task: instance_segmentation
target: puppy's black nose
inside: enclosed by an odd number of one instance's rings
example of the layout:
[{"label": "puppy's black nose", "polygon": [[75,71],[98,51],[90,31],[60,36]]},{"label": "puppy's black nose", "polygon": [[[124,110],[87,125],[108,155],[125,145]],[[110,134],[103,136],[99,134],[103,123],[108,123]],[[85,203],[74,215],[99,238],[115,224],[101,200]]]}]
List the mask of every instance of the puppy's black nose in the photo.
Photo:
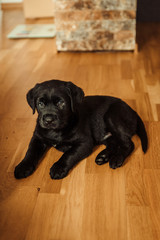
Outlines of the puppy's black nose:
[{"label": "puppy's black nose", "polygon": [[57,119],[57,115],[49,114],[47,114],[43,116],[43,120],[45,124],[50,124],[56,120]]}]

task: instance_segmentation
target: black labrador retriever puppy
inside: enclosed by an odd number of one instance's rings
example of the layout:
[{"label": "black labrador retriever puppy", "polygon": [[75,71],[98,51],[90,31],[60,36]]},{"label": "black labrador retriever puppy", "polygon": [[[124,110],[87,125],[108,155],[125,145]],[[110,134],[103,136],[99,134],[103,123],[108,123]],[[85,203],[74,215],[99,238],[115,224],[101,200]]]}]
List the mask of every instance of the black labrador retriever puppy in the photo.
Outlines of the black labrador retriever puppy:
[{"label": "black labrador retriever puppy", "polygon": [[137,134],[140,138],[144,154],[147,150],[148,141],[146,131],[143,122],[136,112],[130,108],[127,104],[118,98],[107,96],[88,96],[84,97],[84,93],[82,89],[70,82],[56,80],[52,80],[38,84],[28,92],[27,97],[28,103],[33,110],[33,115],[37,109],[38,115],[37,124],[24,159],[16,166],[14,174],[17,179],[23,178],[27,177],[33,173],[39,161],[50,147],[54,147],[64,153],[60,159],[55,163],[53,165],[50,170],[50,175],[52,179],[60,179],[65,177],[68,173],[77,163],[91,154],[95,146],[103,144],[107,147],[103,151],[99,153],[95,161],[99,165],[109,162],[110,168],[115,169],[121,166],[134,149],[134,145],[131,139],[134,134]]}]

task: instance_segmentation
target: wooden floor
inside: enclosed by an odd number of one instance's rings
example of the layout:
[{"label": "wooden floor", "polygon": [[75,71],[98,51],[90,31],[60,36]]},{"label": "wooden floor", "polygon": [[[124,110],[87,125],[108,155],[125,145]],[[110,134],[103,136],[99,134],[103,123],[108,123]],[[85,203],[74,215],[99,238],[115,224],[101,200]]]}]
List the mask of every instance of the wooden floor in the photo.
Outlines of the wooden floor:
[{"label": "wooden floor", "polygon": [[[23,40],[8,40],[6,36],[17,24],[25,22],[21,11],[3,11],[0,35],[0,143],[0,240],[127,240],[160,240],[160,234],[160,100],[160,24],[137,24],[137,40],[139,47],[139,53],[135,54],[131,52],[81,53],[56,53],[55,40],[51,39]],[[112,95],[126,100],[140,115],[145,122],[149,138],[149,151],[144,156],[138,137],[134,137],[135,151],[127,160],[124,166],[116,170],[109,169],[109,165],[97,166],[94,161],[96,156],[103,146],[99,148],[89,157],[80,163],[70,172],[69,176],[62,180],[50,180],[49,170],[52,165],[62,154],[56,150],[51,149],[34,174],[27,179],[19,180],[14,179],[13,173],[15,165],[23,158],[35,125],[36,118],[27,104],[25,97],[26,93],[35,83],[50,79],[59,79],[73,82],[83,88],[86,94],[99,94]],[[41,22],[52,22],[52,20],[41,20]]]}]

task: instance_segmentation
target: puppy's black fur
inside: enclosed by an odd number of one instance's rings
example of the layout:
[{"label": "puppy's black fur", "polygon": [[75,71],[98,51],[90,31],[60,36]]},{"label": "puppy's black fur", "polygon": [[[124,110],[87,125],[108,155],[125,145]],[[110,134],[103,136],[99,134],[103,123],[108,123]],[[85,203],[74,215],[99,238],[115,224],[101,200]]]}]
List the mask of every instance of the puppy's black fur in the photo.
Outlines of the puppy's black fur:
[{"label": "puppy's black fur", "polygon": [[17,179],[27,177],[32,174],[41,158],[50,147],[54,147],[64,153],[60,159],[55,163],[53,165],[50,170],[50,175],[52,179],[60,179],[65,177],[68,173],[70,169],[80,161],[90,155],[96,145],[104,144],[106,147],[103,151],[99,153],[95,160],[97,164],[101,165],[109,161],[110,167],[114,169],[120,167],[126,158],[130,155],[134,148],[134,145],[131,138],[134,134],[137,134],[141,140],[143,152],[146,153],[148,143],[147,136],[143,122],[136,112],[130,108],[127,104],[120,99],[108,96],[90,96],[84,97],[84,93],[82,89],[70,82],[66,82],[57,80],[52,80],[38,84],[27,93],[27,100],[34,113],[37,109],[38,117],[36,127],[27,152],[23,160],[16,166],[14,174]]}]

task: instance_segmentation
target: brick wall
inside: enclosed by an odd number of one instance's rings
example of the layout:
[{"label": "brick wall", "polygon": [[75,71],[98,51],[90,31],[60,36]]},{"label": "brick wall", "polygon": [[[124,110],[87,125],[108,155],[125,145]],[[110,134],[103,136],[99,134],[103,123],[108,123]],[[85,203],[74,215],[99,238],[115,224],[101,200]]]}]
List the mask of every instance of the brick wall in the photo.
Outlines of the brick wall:
[{"label": "brick wall", "polygon": [[55,22],[57,31],[56,42],[58,51],[83,51],[106,50],[131,50],[135,48],[135,44],[136,6],[136,0],[54,0],[55,18]]}]

